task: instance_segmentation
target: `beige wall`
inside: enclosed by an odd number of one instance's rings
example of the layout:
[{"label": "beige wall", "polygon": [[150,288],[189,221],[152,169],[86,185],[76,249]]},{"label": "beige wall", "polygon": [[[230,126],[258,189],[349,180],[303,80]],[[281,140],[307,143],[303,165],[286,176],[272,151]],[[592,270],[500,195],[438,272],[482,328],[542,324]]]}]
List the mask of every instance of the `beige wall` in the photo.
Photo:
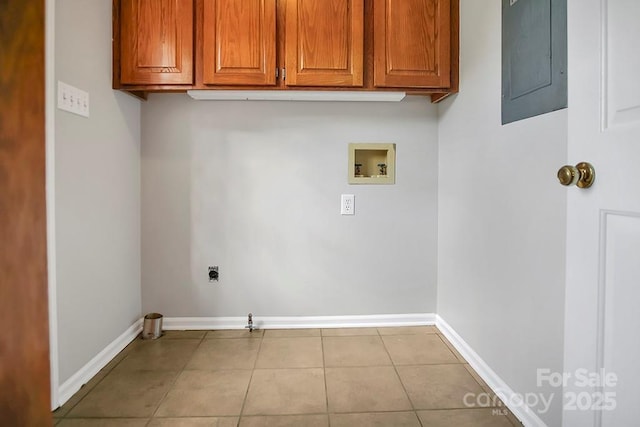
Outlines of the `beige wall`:
[{"label": "beige wall", "polygon": [[140,264],[140,102],[129,96],[111,90],[111,1],[57,0],[55,12],[55,78],[89,92],[91,115],[88,119],[59,110],[55,110],[55,176],[53,184],[55,195],[55,244],[59,361],[59,383],[63,383],[134,323],[141,316]]},{"label": "beige wall", "polygon": [[[501,1],[461,0],[461,93],[439,106],[439,181],[438,312],[516,393],[558,393],[557,389],[538,389],[536,382],[536,368],[548,368],[555,372],[562,372],[563,344],[565,246],[566,222],[566,189],[557,184],[556,171],[567,159],[567,111],[563,110],[502,126],[500,122],[501,68]],[[549,425],[560,425],[561,397],[556,396],[550,413],[538,415]]]},{"label": "beige wall", "polygon": [[[437,189],[437,135],[436,108],[425,98],[410,98],[400,103],[195,101],[182,94],[155,94],[142,106],[142,245],[143,311],[158,311],[167,316],[244,316],[251,311],[257,316],[344,315],[414,313],[432,313],[436,311]],[[349,142],[396,142],[396,185],[347,185],[348,147]],[[356,216],[340,216],[340,194],[355,194]],[[210,284],[207,280],[207,265],[220,265],[220,284]]]}]

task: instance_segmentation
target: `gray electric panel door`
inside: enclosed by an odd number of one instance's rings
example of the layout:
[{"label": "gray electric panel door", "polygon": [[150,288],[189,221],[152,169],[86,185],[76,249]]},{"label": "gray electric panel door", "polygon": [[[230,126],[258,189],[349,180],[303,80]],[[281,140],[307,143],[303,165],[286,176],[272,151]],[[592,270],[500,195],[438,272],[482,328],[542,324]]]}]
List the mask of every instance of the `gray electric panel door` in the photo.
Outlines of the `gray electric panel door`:
[{"label": "gray electric panel door", "polygon": [[504,124],[553,111],[567,107],[567,13],[566,0],[502,0],[502,123]]}]

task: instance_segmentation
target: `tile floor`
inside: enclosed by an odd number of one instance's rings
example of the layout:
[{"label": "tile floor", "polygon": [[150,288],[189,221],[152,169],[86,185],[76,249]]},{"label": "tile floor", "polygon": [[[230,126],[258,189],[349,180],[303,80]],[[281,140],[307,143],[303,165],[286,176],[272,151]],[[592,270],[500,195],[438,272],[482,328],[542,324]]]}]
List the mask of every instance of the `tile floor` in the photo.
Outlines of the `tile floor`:
[{"label": "tile floor", "polygon": [[380,328],[271,330],[249,332],[245,330],[215,331],[168,331],[158,340],[135,340],[63,406],[54,412],[54,423],[61,427],[87,426],[92,427],[156,427],[219,426],[264,427],[289,426],[302,427],[403,426],[510,427],[521,425],[496,399],[496,407],[470,408],[463,402],[467,392],[475,396],[492,392],[434,326]]}]

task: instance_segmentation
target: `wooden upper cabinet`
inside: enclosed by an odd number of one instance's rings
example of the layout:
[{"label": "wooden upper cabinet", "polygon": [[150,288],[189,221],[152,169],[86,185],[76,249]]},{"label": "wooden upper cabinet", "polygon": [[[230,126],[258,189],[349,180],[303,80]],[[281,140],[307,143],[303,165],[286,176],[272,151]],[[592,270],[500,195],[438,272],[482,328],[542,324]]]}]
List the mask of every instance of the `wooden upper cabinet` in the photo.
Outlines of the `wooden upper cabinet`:
[{"label": "wooden upper cabinet", "polygon": [[[149,91],[173,91],[191,89],[263,89],[294,90],[307,88],[369,90],[393,88],[411,93],[431,93],[435,102],[458,90],[459,0],[113,0],[113,87],[142,96]],[[277,73],[277,69],[285,69],[287,73]]]},{"label": "wooden upper cabinet", "polygon": [[193,84],[193,0],[121,0],[120,19],[121,24],[120,43],[120,83],[125,84],[139,85],[170,84]]},{"label": "wooden upper cabinet", "polygon": [[276,0],[204,0],[203,11],[202,45],[203,53],[203,83],[211,85],[276,85]]},{"label": "wooden upper cabinet", "polygon": [[363,49],[364,15],[363,0],[285,0],[285,20],[286,24],[285,57],[286,76],[285,85],[290,86],[310,86],[357,87],[363,85]]},{"label": "wooden upper cabinet", "polygon": [[451,53],[450,0],[374,0],[374,87],[431,88],[446,88],[450,87]]}]

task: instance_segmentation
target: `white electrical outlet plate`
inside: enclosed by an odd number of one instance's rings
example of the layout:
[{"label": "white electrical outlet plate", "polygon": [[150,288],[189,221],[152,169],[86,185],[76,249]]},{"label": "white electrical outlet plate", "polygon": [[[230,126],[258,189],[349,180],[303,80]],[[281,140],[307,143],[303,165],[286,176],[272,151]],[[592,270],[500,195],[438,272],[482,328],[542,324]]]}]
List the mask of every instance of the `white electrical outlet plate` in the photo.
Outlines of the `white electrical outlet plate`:
[{"label": "white electrical outlet plate", "polygon": [[341,215],[354,215],[355,213],[355,198],[353,194],[342,194],[341,197]]},{"label": "white electrical outlet plate", "polygon": [[58,108],[84,117],[89,117],[89,93],[58,80]]}]

